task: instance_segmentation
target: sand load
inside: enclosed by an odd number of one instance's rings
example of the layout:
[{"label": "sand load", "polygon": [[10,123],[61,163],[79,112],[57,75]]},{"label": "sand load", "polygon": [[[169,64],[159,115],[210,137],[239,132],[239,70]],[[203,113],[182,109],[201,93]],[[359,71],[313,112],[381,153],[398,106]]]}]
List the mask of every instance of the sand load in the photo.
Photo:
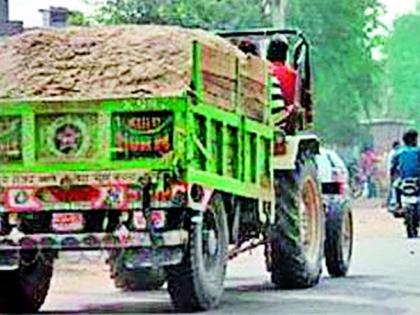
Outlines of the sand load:
[{"label": "sand load", "polygon": [[188,87],[191,79],[192,59],[192,41],[196,40],[218,50],[229,52],[240,56],[241,54],[235,47],[225,40],[205,31],[184,29],[179,27],[161,26],[116,26],[110,27],[72,28],[56,30],[52,29],[31,31],[11,38],[0,44],[0,98],[10,98],[14,99],[40,97],[101,98],[109,96],[121,96],[174,95]]},{"label": "sand load", "polygon": [[153,25],[133,26],[102,26],[85,28],[49,29],[33,30],[0,42],[0,100],[35,99],[103,99],[121,97],[128,98],[178,96],[191,87],[193,63],[193,40],[203,44],[201,66],[203,81],[203,101],[233,112],[239,103],[249,117],[262,120],[267,99],[266,78],[266,65],[261,59],[247,57],[228,41],[209,32],[178,27]]}]

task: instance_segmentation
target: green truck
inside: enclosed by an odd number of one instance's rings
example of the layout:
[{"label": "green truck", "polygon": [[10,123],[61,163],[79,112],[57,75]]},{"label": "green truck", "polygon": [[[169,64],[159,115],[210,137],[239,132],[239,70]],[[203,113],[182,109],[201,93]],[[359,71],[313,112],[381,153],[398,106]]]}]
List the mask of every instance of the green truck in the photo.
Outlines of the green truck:
[{"label": "green truck", "polygon": [[267,268],[275,285],[281,288],[304,288],[316,285],[320,279],[324,254],[325,218],[314,160],[319,148],[318,138],[307,131],[312,121],[309,51],[308,43],[300,31],[253,30],[235,33],[220,33],[222,37],[249,36],[268,38],[276,34],[295,37],[294,64],[301,77],[299,116],[295,119],[299,130],[295,135],[286,135],[272,122],[269,65],[263,60],[218,49],[196,39],[190,45],[191,67],[189,84],[173,95],[147,95],[143,97],[64,98],[48,97],[23,98],[3,97],[0,104],[0,310],[6,312],[35,312],[42,306],[48,291],[55,260],[62,251],[108,250],[112,276],[119,287],[148,289],[159,288],[165,281],[174,306],[179,311],[207,310],[217,306],[222,294],[226,268],[229,259],[258,246],[264,246]]}]

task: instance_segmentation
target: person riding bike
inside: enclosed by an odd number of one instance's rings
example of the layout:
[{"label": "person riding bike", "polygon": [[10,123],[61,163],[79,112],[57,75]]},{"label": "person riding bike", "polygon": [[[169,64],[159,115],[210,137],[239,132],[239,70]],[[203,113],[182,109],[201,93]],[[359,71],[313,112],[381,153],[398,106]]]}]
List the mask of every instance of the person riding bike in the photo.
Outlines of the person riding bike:
[{"label": "person riding bike", "polygon": [[404,145],[399,148],[393,157],[391,162],[390,177],[398,179],[394,182],[393,197],[391,198],[390,209],[391,212],[395,212],[398,208],[402,208],[401,207],[400,197],[401,193],[397,187],[398,185],[396,182],[410,178],[420,178],[420,150],[417,145],[418,141],[418,133],[415,129],[411,129],[406,132],[403,136],[403,141]]}]

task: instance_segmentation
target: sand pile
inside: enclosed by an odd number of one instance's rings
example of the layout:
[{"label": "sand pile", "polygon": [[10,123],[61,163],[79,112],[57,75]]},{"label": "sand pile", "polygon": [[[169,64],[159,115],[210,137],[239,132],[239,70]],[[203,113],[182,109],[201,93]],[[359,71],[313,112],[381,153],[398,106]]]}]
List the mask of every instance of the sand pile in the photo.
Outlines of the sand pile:
[{"label": "sand pile", "polygon": [[85,98],[130,97],[177,95],[188,88],[191,79],[192,57],[192,41],[197,40],[216,49],[243,56],[235,47],[225,40],[204,31],[183,29],[178,27],[160,26],[122,26],[117,27],[73,28],[62,30],[36,30],[19,35],[0,43],[0,99],[45,98]]}]

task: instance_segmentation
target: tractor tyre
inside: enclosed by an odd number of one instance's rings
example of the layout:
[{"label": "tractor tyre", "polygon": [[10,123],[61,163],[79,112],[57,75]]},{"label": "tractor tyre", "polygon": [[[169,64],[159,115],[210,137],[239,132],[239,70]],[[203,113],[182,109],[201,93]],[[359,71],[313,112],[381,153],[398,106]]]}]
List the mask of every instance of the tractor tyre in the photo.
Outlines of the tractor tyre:
[{"label": "tractor tyre", "polygon": [[312,156],[301,156],[296,163],[296,168],[292,171],[275,171],[276,215],[276,223],[272,229],[271,242],[271,280],[277,287],[288,289],[307,288],[318,284],[321,275],[324,250],[325,217],[322,205],[315,161]]},{"label": "tractor tyre", "polygon": [[347,275],[349,268],[352,255],[353,237],[353,224],[352,213],[348,203],[341,203],[335,207],[330,209],[327,215],[326,228],[325,253],[327,269],[331,277],[342,277]]},{"label": "tractor tyre", "polygon": [[215,307],[219,304],[224,288],[223,289],[228,253],[228,243],[229,239],[227,217],[224,202],[221,195],[215,193],[208,205],[206,210],[201,215],[201,219],[191,223],[189,243],[183,260],[179,265],[173,266],[167,268],[168,276],[168,291],[171,297],[173,305],[177,311],[184,312],[191,312],[208,310]]}]

